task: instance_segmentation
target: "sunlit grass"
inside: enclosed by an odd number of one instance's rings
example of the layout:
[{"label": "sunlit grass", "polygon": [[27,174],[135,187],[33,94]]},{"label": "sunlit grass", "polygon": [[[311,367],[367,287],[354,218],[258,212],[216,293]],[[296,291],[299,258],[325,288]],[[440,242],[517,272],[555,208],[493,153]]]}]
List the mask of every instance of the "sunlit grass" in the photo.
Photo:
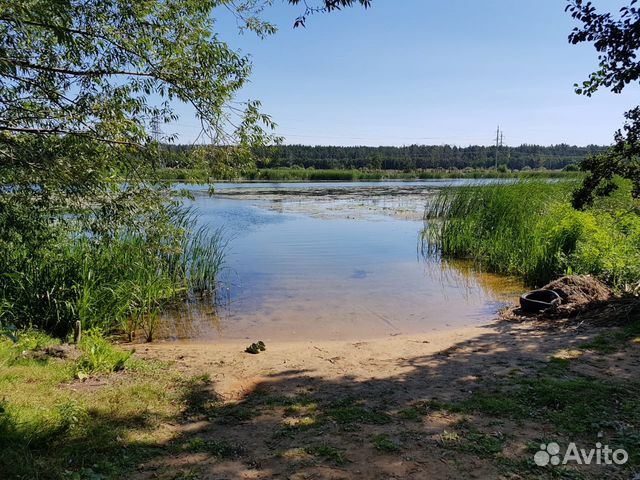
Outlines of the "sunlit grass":
[{"label": "sunlit grass", "polygon": [[46,354],[46,348],[60,343],[52,339],[35,344],[27,331],[16,344],[8,339],[0,340],[0,468],[2,478],[29,478],[52,479],[62,478],[69,472],[78,472],[81,478],[88,478],[101,472],[101,478],[121,478],[120,473],[158,449],[162,450],[174,435],[158,427],[161,423],[175,418],[184,409],[189,387],[177,374],[167,369],[165,365],[128,360],[124,365],[125,373],[107,375],[123,355],[129,355],[118,348],[106,344],[91,353],[96,363],[91,375],[101,374],[94,387],[74,379],[79,371],[87,372],[86,355],[99,342],[97,337],[86,336],[78,350],[68,346],[68,358],[58,358]]},{"label": "sunlit grass", "polygon": [[[570,195],[575,182],[550,182],[528,180],[506,185],[489,185],[461,188],[447,188],[442,191],[426,211],[425,254],[441,254],[447,257],[472,259],[487,269],[498,273],[522,276],[529,285],[539,286],[563,274],[593,274],[620,288],[640,280],[640,221],[629,201],[623,205],[608,200],[599,207],[588,211],[575,211],[570,204]],[[607,204],[616,206],[608,209]]]}]

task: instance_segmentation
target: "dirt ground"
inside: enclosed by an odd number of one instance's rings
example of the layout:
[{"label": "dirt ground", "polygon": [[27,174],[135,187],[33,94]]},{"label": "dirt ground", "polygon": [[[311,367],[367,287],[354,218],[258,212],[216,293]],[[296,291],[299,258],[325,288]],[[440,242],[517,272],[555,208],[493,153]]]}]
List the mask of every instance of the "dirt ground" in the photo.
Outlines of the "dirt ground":
[{"label": "dirt ground", "polygon": [[[542,441],[566,442],[579,439],[586,443],[608,440],[609,431],[581,432],[578,439],[567,436],[567,428],[559,427],[554,405],[546,406],[536,414],[511,414],[504,394],[513,380],[521,383],[542,377],[545,382],[574,379],[597,385],[610,379],[637,384],[640,361],[639,339],[626,340],[613,351],[584,347],[611,330],[577,319],[565,322],[500,320],[482,327],[412,336],[394,336],[372,341],[269,343],[265,352],[255,355],[244,352],[244,343],[157,343],[137,349],[142,358],[169,361],[186,376],[201,375],[202,381],[194,388],[190,410],[182,423],[162,426],[185,441],[182,453],[163,456],[139,466],[135,478],[255,479],[259,478],[324,479],[593,478],[631,478],[633,471],[606,466],[572,468],[535,466],[531,459]],[[484,409],[476,413],[468,401],[480,401]],[[500,395],[492,407],[492,392]]]}]

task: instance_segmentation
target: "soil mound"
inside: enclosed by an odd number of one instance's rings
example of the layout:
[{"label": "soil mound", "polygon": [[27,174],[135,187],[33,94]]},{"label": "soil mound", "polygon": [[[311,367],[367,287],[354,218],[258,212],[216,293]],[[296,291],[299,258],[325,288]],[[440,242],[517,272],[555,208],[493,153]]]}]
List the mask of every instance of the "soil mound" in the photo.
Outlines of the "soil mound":
[{"label": "soil mound", "polygon": [[572,276],[564,276],[544,286],[543,289],[547,289],[552,290],[559,294],[562,299],[562,305],[572,306],[573,308],[596,302],[602,302],[610,300],[613,296],[613,292],[603,283],[599,280],[589,275],[574,275]]},{"label": "soil mound", "polygon": [[566,319],[578,316],[582,317],[595,317],[612,302],[617,304],[613,291],[598,279],[588,275],[572,275],[562,277],[549,283],[541,288],[555,291],[562,298],[562,303],[554,308],[550,308],[538,313],[527,313],[517,306],[510,307],[501,312],[501,318],[508,320],[521,321],[529,319],[542,320],[551,320]]}]

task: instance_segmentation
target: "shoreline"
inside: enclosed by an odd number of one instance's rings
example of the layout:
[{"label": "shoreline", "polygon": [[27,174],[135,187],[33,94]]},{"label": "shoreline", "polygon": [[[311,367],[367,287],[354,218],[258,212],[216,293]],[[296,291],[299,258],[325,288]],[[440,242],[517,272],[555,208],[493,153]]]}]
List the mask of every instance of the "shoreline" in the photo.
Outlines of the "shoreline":
[{"label": "shoreline", "polygon": [[311,381],[320,378],[324,380],[337,380],[346,376],[355,381],[390,378],[405,374],[414,367],[403,361],[413,358],[433,356],[452,349],[461,344],[474,341],[487,335],[500,335],[499,320],[480,326],[455,328],[431,333],[396,335],[373,339],[301,341],[297,340],[267,342],[266,351],[259,354],[250,354],[243,351],[251,341],[228,340],[223,342],[165,341],[146,344],[125,344],[135,346],[137,354],[146,359],[175,362],[175,367],[182,372],[206,371],[210,376],[217,394],[227,401],[240,399],[260,384],[289,371],[301,371]]},{"label": "shoreline", "polygon": [[378,343],[390,340],[406,341],[417,340],[427,336],[448,337],[455,332],[463,334],[475,331],[485,331],[501,320],[496,312],[496,318],[473,325],[454,325],[435,328],[431,331],[401,333],[376,333],[371,336],[367,335],[337,339],[333,338],[320,338],[304,339],[291,337],[270,339],[266,335],[263,339],[260,335],[252,337],[225,337],[158,338],[150,342],[118,342],[119,346],[126,347],[169,346],[173,345],[185,347],[192,346],[199,348],[210,346],[236,347],[242,350],[246,347],[247,343],[260,340],[268,340],[270,345],[292,346],[301,347],[305,345],[323,344],[334,345],[340,345],[359,342]]}]

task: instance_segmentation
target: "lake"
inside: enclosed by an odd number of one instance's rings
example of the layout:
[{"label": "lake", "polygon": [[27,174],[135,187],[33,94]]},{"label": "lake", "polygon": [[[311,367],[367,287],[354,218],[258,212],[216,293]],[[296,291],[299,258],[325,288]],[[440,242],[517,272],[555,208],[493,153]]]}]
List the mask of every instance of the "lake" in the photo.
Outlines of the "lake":
[{"label": "lake", "polygon": [[212,195],[206,186],[179,185],[193,193],[192,205],[199,217],[199,222],[213,230],[221,228],[228,242],[217,306],[194,303],[179,311],[165,314],[163,336],[171,338],[281,340],[336,340],[372,338],[440,330],[485,323],[492,319],[499,308],[516,300],[523,286],[516,280],[479,272],[462,262],[443,262],[438,258],[423,255],[421,239],[424,207],[443,185],[465,186],[493,181],[460,179],[406,182],[236,183],[215,184]]}]

